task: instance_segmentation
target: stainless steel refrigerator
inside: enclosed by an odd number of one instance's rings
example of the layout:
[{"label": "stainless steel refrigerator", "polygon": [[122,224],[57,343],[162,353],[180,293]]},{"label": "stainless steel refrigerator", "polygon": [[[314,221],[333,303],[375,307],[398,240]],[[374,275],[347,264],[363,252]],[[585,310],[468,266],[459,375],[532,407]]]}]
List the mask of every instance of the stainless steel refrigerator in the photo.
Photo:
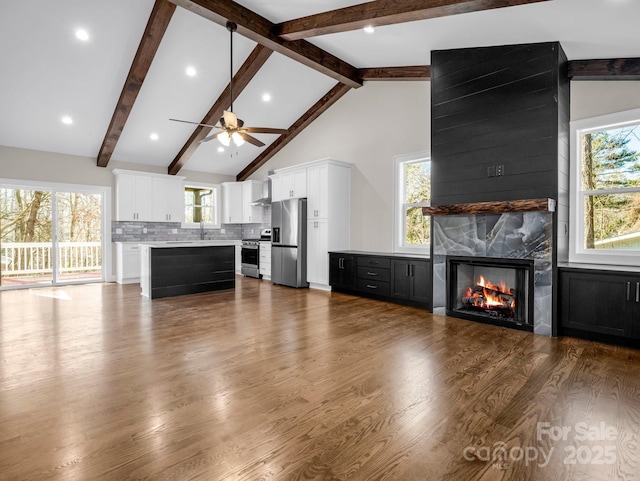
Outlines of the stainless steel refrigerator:
[{"label": "stainless steel refrigerator", "polygon": [[307,240],[306,223],[307,199],[289,199],[272,203],[272,250],[271,279],[273,283],[294,287],[308,287],[307,276],[307,259],[306,252]]}]

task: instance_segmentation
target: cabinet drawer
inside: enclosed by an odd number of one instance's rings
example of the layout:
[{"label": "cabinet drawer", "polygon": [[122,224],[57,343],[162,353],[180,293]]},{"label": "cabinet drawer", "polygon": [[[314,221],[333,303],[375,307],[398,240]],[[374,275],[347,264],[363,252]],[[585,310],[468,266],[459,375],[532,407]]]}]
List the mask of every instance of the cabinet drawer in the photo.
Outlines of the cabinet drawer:
[{"label": "cabinet drawer", "polygon": [[357,277],[361,279],[389,282],[390,280],[390,270],[385,268],[371,267],[359,266],[357,270]]},{"label": "cabinet drawer", "polygon": [[381,281],[366,279],[357,279],[357,287],[358,291],[373,294],[380,296],[390,296],[390,283]]},{"label": "cabinet drawer", "polygon": [[390,259],[386,258],[369,256],[359,256],[357,259],[357,265],[367,267],[386,268],[390,268]]}]

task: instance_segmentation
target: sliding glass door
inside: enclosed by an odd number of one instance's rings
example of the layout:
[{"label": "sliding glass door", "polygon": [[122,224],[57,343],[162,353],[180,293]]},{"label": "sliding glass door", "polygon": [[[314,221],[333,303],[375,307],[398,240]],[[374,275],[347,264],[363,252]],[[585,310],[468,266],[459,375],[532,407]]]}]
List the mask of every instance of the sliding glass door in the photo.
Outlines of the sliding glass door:
[{"label": "sliding glass door", "polygon": [[0,288],[10,288],[105,280],[102,265],[103,253],[103,215],[104,195],[100,192],[81,192],[44,187],[26,188],[2,184],[0,188]]},{"label": "sliding glass door", "polygon": [[82,280],[102,280],[102,198],[98,194],[59,192],[56,196],[56,216],[57,234],[56,238],[57,250],[55,277],[58,282],[64,282]]},{"label": "sliding glass door", "polygon": [[51,284],[53,280],[52,250],[53,246],[52,225],[52,193],[48,191],[13,188],[1,188],[0,193],[0,287],[17,287],[25,285]]}]

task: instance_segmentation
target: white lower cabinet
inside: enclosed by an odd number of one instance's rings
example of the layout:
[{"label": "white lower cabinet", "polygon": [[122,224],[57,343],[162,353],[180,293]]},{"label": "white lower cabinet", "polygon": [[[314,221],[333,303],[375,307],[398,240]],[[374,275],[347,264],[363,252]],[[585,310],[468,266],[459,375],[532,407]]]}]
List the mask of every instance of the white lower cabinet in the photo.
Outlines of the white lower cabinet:
[{"label": "white lower cabinet", "polygon": [[241,256],[242,242],[241,240],[237,240],[236,242],[235,240],[235,272],[237,275],[241,275]]},{"label": "white lower cabinet", "polygon": [[328,244],[329,240],[328,231],[328,219],[313,219],[307,221],[307,279],[310,284],[310,287],[315,288],[327,289],[329,284],[329,265]]},{"label": "white lower cabinet", "polygon": [[259,247],[259,271],[263,278],[267,279],[267,280],[271,279],[271,242],[265,241],[267,242],[260,242]]},{"label": "white lower cabinet", "polygon": [[140,271],[141,267],[140,248],[139,244],[135,243],[116,242],[116,281],[121,284],[140,283]]}]

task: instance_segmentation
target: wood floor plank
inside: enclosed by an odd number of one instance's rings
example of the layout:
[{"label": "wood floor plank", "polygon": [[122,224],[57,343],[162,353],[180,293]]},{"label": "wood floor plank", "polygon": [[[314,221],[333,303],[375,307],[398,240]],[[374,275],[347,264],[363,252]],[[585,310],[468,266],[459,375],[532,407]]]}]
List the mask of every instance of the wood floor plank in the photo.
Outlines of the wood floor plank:
[{"label": "wood floor plank", "polygon": [[[238,276],[235,290],[152,300],[140,297],[138,285],[97,284],[0,292],[0,477],[3,481],[64,480],[120,481],[125,480],[329,480],[334,481],[413,480],[640,480],[640,352],[577,339],[558,339],[431,314],[425,310],[330,292],[288,288]],[[579,448],[590,457],[603,444],[610,444],[616,455],[615,463],[566,463],[569,449]],[[504,464],[490,451],[500,447],[511,455],[523,449],[554,451],[546,465],[509,458]],[[615,430],[615,440],[575,440],[578,422],[593,428],[603,425]],[[539,435],[539,423],[572,431],[566,439],[551,439],[548,434]]]}]

